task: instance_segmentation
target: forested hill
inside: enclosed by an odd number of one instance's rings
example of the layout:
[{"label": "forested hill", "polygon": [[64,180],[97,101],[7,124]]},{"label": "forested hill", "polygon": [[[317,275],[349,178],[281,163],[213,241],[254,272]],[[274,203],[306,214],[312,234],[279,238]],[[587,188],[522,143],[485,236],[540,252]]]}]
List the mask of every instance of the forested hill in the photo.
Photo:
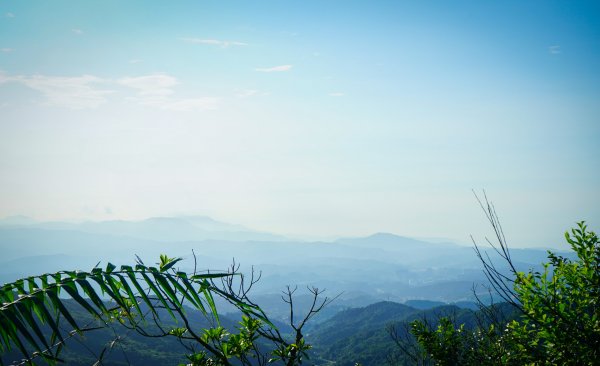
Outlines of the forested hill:
[{"label": "forested hill", "polygon": [[[411,321],[419,319],[425,320],[434,327],[440,317],[447,316],[455,319],[458,324],[465,323],[468,328],[473,327],[482,316],[481,312],[453,305],[443,305],[428,309],[422,310],[402,304],[391,302],[380,302],[361,308],[353,308],[340,312],[330,319],[316,326],[307,337],[308,341],[315,346],[314,351],[314,357],[318,364],[334,364],[338,366],[354,366],[357,362],[364,366],[373,366],[384,365],[389,358],[393,357],[396,363],[410,365],[410,360],[400,350],[394,342],[390,333],[394,329],[400,334],[407,335],[406,331]],[[516,314],[512,312],[512,308],[506,304],[501,304],[499,314],[503,314],[506,319],[514,318]]]}]

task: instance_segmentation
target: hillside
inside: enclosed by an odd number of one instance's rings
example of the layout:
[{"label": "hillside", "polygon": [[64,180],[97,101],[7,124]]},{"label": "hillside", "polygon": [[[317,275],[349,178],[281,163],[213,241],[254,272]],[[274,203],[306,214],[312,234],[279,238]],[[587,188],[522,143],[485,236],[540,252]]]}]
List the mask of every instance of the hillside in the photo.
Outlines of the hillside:
[{"label": "hillside", "polygon": [[[410,361],[402,354],[392,340],[389,330],[393,328],[403,331],[411,321],[418,319],[425,319],[435,327],[438,317],[447,316],[456,319],[458,324],[465,323],[467,327],[473,327],[477,322],[477,318],[481,315],[478,311],[462,308],[455,305],[444,305],[422,310],[402,304],[390,302],[379,302],[365,307],[350,309],[340,312],[330,319],[316,326],[306,338],[315,346],[314,353],[319,362],[335,361],[335,366],[354,366],[357,361],[364,366],[374,366],[383,365],[389,357],[393,357],[397,363],[411,365]],[[500,305],[501,312],[508,318],[513,317],[511,308],[506,305]]]}]

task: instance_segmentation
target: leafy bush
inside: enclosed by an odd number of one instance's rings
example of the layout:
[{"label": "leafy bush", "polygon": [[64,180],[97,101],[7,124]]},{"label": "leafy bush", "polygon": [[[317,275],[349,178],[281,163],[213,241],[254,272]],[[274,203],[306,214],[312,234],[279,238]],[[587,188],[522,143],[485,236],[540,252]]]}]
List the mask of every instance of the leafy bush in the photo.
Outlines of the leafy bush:
[{"label": "leafy bush", "polygon": [[549,261],[545,263],[543,272],[521,272],[516,270],[510,259],[510,254],[492,206],[488,204],[488,211],[499,241],[498,253],[507,261],[513,277],[504,276],[477,247],[477,252],[484,265],[484,269],[494,288],[500,296],[514,306],[521,314],[520,318],[504,324],[497,322],[486,327],[479,327],[473,331],[466,331],[464,325],[457,325],[447,318],[442,318],[436,328],[429,327],[426,323],[420,320],[413,322],[411,331],[422,348],[424,364],[428,360],[437,365],[600,365],[600,247],[597,235],[582,222],[565,235],[566,240],[578,258],[573,261],[551,252],[548,255]]}]

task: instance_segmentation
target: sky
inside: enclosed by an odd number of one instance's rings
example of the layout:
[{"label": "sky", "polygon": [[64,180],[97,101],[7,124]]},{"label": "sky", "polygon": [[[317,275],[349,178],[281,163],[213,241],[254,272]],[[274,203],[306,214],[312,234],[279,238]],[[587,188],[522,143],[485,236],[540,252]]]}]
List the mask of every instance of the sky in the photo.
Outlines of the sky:
[{"label": "sky", "polygon": [[34,1],[0,0],[0,216],[25,215],[41,220],[109,220],[197,214],[273,233],[309,238],[368,235],[377,232],[469,242],[471,233],[478,241],[491,232],[472,192],[484,189],[496,207],[510,244],[517,246],[561,247],[565,230],[584,219],[595,229],[600,224],[600,4],[596,1],[340,1],[336,0],[278,1]]}]

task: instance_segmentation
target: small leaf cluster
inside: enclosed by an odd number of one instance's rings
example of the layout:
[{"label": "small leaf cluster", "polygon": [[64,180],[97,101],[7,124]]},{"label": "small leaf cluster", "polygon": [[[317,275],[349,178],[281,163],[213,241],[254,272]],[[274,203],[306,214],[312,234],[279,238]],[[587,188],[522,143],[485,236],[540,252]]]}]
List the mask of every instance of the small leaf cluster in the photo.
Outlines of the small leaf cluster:
[{"label": "small leaf cluster", "polygon": [[[203,341],[210,345],[220,353],[227,360],[234,358],[242,360],[248,360],[253,357],[252,352],[257,348],[256,341],[259,337],[258,331],[261,326],[261,321],[247,316],[242,316],[242,320],[240,321],[237,329],[239,333],[231,333],[221,326],[204,329],[202,336]],[[223,362],[221,358],[209,355],[204,351],[195,352],[186,356],[190,362],[188,366],[205,366],[210,365],[221,366],[229,364]]]},{"label": "small leaf cluster", "polygon": [[312,347],[312,346],[306,343],[304,339],[300,339],[298,342],[289,344],[280,344],[279,348],[275,349],[273,352],[273,357],[269,359],[269,363],[275,362],[281,360],[295,360],[293,361],[301,365],[303,358],[309,359],[308,352]]}]

